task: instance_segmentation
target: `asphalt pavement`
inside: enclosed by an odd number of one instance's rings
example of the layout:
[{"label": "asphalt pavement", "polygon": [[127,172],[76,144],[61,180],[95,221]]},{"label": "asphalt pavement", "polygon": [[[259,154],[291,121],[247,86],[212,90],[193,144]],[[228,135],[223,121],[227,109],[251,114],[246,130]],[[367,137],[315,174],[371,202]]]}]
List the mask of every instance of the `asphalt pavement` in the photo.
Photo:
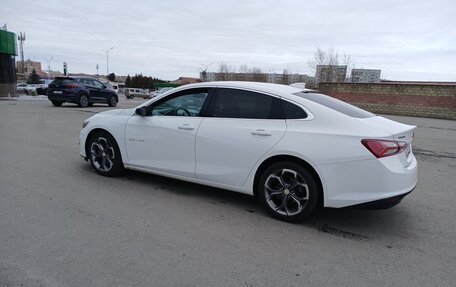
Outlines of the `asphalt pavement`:
[{"label": "asphalt pavement", "polygon": [[[138,172],[129,171],[116,178],[98,176],[79,155],[78,137],[82,121],[95,113],[110,109],[102,104],[83,109],[69,103],[58,109],[45,99],[0,101],[0,286],[284,286],[456,286],[456,121],[406,117],[386,116],[405,123],[418,125],[413,148],[419,163],[419,181],[416,189],[393,209],[374,211],[339,209],[326,209],[301,224],[290,224],[270,218],[250,196]],[[142,100],[121,100],[118,108],[135,107]]]}]

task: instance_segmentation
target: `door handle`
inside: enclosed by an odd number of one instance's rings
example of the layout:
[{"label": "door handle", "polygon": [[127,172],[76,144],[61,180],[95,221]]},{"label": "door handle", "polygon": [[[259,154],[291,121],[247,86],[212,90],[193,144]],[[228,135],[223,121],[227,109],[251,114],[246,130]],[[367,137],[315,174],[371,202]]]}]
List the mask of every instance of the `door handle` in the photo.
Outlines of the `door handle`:
[{"label": "door handle", "polygon": [[270,132],[263,129],[258,129],[256,130],[251,132],[252,135],[267,136],[271,136],[272,134]]},{"label": "door handle", "polygon": [[194,130],[194,127],[190,126],[187,124],[183,124],[179,126],[178,125],[178,129],[185,130]]}]

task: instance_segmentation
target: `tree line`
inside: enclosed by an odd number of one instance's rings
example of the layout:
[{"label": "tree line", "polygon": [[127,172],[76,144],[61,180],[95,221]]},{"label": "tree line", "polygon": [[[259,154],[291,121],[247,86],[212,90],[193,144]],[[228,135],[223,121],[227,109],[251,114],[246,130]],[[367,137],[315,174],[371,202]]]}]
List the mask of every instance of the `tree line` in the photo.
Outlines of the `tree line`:
[{"label": "tree line", "polygon": [[132,78],[129,74],[127,77],[125,81],[125,83],[126,87],[130,87],[148,89],[153,89],[155,88],[154,84],[157,83],[163,83],[167,82],[158,78],[148,76],[144,76],[141,74],[135,74]]}]

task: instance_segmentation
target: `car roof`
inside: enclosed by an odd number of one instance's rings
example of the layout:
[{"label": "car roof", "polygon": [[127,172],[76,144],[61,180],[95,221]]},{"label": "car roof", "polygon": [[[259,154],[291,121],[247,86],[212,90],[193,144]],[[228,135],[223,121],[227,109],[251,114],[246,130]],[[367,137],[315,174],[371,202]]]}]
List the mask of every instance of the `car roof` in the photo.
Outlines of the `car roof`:
[{"label": "car roof", "polygon": [[274,94],[279,95],[289,95],[298,92],[314,92],[313,90],[294,87],[286,85],[267,83],[258,82],[236,81],[215,81],[213,82],[205,82],[185,85],[180,87],[187,89],[187,88],[212,87],[217,87],[236,88],[249,90],[253,90],[261,92]]},{"label": "car roof", "polygon": [[69,80],[74,79],[90,79],[99,80],[93,77],[87,76],[68,76],[66,77],[55,77],[55,79],[71,79]]}]

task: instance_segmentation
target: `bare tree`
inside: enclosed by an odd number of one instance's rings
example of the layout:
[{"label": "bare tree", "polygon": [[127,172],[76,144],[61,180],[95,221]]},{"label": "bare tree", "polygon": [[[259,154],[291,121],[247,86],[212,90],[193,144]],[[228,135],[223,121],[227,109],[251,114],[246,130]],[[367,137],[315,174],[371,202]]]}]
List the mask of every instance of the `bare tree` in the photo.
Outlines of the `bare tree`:
[{"label": "bare tree", "polygon": [[287,85],[291,84],[290,83],[290,73],[286,67],[283,71],[282,78],[282,84]]},{"label": "bare tree", "polygon": [[313,59],[308,62],[309,67],[315,72],[318,65],[325,65],[327,60],[326,52],[318,46],[317,46],[312,58]]},{"label": "bare tree", "polygon": [[315,71],[317,86],[319,82],[344,82],[346,77],[347,72],[350,72],[354,65],[354,62],[351,56],[347,54],[340,56],[338,51],[331,47],[325,51],[319,47],[317,47],[312,60],[308,63],[311,68]]},{"label": "bare tree", "polygon": [[237,80],[242,81],[249,81],[251,77],[251,72],[248,66],[246,65],[241,65],[239,69],[239,71],[238,75]]},{"label": "bare tree", "polygon": [[267,82],[267,75],[264,73],[263,72],[260,67],[253,67],[252,70],[252,80],[256,82]]},{"label": "bare tree", "polygon": [[351,78],[351,72],[354,68],[355,69],[356,64],[354,60],[351,56],[344,53],[343,60],[343,64],[347,66],[347,73],[350,78]]},{"label": "bare tree", "polygon": [[220,62],[217,76],[217,80],[222,81],[227,81],[231,79],[232,71],[233,71],[232,67],[225,63],[221,63]]}]

